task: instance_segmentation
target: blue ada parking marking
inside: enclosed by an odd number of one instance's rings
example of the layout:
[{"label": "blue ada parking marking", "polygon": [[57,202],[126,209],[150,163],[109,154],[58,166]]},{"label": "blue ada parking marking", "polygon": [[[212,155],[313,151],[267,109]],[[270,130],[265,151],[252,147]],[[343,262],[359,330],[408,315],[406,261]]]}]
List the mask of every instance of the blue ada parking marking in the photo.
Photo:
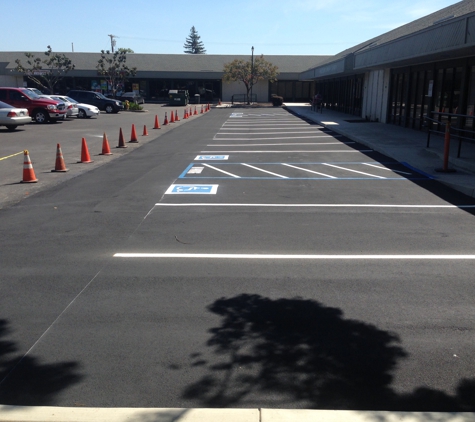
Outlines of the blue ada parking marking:
[{"label": "blue ada parking marking", "polygon": [[188,184],[172,184],[164,194],[216,194],[219,185],[210,185],[192,184],[194,185]]},{"label": "blue ada parking marking", "polygon": [[197,161],[209,161],[214,160],[219,161],[224,160],[228,160],[229,156],[230,155],[199,155],[194,159]]},{"label": "blue ada parking marking", "polygon": [[[398,164],[406,165],[403,163],[382,163],[376,162],[372,163],[364,162],[322,162],[288,163],[275,162],[271,163],[229,163],[219,162],[212,165],[199,163],[206,168],[195,171],[195,163],[191,163],[187,167],[180,175],[177,179],[226,179],[261,180],[265,179],[270,180],[379,180],[423,180],[432,179],[433,177],[429,175],[421,173],[415,169],[411,168],[411,173],[405,172],[398,169]],[[264,174],[261,176],[250,176],[246,168],[251,168]],[[371,167],[380,172],[387,171],[389,175],[380,175],[368,173],[368,171]],[[278,167],[278,174],[268,171],[270,165],[274,168]],[[288,173],[289,168],[301,172],[302,176],[296,175],[295,171],[291,174]],[[355,165],[362,166],[357,168],[365,169],[365,171],[360,171],[350,167]],[[382,167],[387,165],[396,168]]]}]

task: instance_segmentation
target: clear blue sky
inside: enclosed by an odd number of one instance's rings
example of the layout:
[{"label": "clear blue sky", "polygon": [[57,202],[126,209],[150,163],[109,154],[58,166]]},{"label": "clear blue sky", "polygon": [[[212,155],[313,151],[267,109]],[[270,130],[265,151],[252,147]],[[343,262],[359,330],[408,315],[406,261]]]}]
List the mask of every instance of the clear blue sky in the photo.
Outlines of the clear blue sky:
[{"label": "clear blue sky", "polygon": [[250,54],[251,46],[255,46],[255,54],[310,55],[331,55],[457,2],[449,0],[398,0],[394,1],[372,0],[240,0],[236,1],[198,0],[93,0],[60,1],[55,3],[33,0],[0,0],[0,7],[2,19],[0,45],[0,51],[20,51],[43,52],[49,44],[57,52],[99,52],[103,49],[110,49],[110,34],[118,36],[116,48],[130,48],[137,53],[170,54],[182,54],[185,40],[192,26],[196,28],[208,54]]}]

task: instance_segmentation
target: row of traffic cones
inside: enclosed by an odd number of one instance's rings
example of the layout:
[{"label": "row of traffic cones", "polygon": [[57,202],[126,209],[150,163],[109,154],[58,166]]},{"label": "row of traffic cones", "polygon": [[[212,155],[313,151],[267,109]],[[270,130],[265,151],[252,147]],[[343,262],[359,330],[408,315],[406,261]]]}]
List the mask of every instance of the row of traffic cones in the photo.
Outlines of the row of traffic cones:
[{"label": "row of traffic cones", "polygon": [[[38,182],[33,167],[31,160],[29,156],[29,152],[25,149],[24,153],[23,176],[21,183],[34,183]],[[58,142],[56,156],[55,167],[51,172],[65,172],[70,171],[66,167],[60,144]],[[82,138],[81,153],[81,160],[77,163],[92,163],[93,161],[90,156],[87,144],[85,138]],[[108,136],[104,133],[103,137],[102,152],[98,155],[112,155],[107,137]],[[165,115],[164,126],[174,122],[179,121],[177,110],[175,114],[171,113],[171,119],[169,123],[166,112]],[[123,135],[122,128],[120,128],[119,135],[119,139],[117,148],[127,148]],[[130,143],[138,143],[138,140],[134,123],[132,125]],[[194,114],[192,114],[191,107],[184,110],[184,119],[188,119],[191,115],[199,115],[195,106]],[[161,129],[157,115],[156,114],[153,129]],[[209,102],[205,109],[201,105],[201,114],[210,110]],[[144,125],[142,136],[149,136],[146,125]]]}]

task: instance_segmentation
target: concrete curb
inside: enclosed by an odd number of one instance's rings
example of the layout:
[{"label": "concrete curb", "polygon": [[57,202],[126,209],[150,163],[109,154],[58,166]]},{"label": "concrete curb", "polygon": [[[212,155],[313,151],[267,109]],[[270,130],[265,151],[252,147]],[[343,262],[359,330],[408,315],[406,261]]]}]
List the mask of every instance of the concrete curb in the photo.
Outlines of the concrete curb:
[{"label": "concrete curb", "polygon": [[154,408],[79,408],[6,406],[0,405],[0,421],[5,422],[298,422],[340,422],[344,421],[359,422],[417,422],[428,421],[461,422],[475,422],[475,413],[406,412],[368,411],[354,411],[291,409],[218,409]]}]

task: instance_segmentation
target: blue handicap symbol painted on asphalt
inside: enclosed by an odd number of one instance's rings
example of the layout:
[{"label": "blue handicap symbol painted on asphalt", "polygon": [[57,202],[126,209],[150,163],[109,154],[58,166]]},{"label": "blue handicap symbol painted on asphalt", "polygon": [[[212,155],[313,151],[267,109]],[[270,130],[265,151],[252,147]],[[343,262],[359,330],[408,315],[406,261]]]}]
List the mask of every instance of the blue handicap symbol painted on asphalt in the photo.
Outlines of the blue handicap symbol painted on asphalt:
[{"label": "blue handicap symbol painted on asphalt", "polygon": [[198,161],[209,160],[228,160],[229,156],[230,155],[199,155],[194,159]]},{"label": "blue handicap symbol painted on asphalt", "polygon": [[165,194],[216,194],[218,185],[171,185]]}]

